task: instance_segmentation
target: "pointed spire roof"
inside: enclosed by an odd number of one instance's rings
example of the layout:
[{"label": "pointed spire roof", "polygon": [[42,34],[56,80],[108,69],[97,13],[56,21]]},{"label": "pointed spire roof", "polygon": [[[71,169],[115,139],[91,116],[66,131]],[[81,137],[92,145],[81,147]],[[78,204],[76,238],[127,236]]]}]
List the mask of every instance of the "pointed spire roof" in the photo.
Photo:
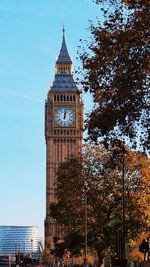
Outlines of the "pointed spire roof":
[{"label": "pointed spire roof", "polygon": [[60,51],[58,58],[56,62],[56,64],[72,64],[72,62],[67,49],[65,38],[65,30],[63,26],[63,36],[62,43]]}]

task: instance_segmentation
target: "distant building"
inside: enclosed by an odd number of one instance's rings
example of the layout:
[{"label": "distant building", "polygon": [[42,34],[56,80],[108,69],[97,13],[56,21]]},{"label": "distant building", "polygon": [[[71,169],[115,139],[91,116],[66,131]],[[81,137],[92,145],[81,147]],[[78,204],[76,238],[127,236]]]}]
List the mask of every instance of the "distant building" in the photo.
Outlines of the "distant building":
[{"label": "distant building", "polygon": [[39,236],[40,232],[39,227],[33,226],[0,226],[0,255],[14,255],[19,251],[23,253],[24,254],[31,254],[33,255],[38,253],[39,251],[39,243],[40,239]]}]

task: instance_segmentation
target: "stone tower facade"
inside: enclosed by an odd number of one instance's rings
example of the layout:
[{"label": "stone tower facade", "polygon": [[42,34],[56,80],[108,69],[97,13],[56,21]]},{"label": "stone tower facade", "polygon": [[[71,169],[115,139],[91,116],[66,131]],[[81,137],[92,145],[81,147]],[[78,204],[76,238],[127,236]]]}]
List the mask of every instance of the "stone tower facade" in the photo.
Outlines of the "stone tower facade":
[{"label": "stone tower facade", "polygon": [[72,68],[72,62],[67,49],[65,38],[64,29],[63,30],[63,34],[62,43],[59,55],[56,64],[55,76],[54,81],[48,92],[47,99],[45,105],[45,128],[46,150],[46,208],[45,231],[45,241],[52,237],[61,237],[61,231],[59,226],[55,220],[50,217],[49,213],[50,209],[49,208],[51,203],[57,203],[55,192],[57,185],[56,173],[59,165],[66,160],[69,155],[77,155],[81,153],[82,147],[83,121],[83,102],[80,95],[80,92],[74,81],[73,77]]}]

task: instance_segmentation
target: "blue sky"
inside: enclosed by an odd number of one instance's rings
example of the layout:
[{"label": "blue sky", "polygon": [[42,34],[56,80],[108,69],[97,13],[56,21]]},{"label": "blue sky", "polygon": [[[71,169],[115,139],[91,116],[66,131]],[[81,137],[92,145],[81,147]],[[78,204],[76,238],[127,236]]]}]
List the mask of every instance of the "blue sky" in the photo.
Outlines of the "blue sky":
[{"label": "blue sky", "polygon": [[[96,18],[99,14],[99,8],[90,0],[0,0],[0,225],[36,225],[40,227],[42,235],[45,215],[45,151],[44,128],[44,103],[47,96],[48,88],[53,81],[55,68],[55,61],[60,49],[62,38],[62,24],[64,23],[66,30],[66,38],[67,46],[75,67],[80,64],[76,59],[77,46],[79,45],[79,39],[86,39],[89,35],[87,29],[89,25],[88,20]],[[85,111],[89,106],[89,99],[87,95],[85,98]]]}]

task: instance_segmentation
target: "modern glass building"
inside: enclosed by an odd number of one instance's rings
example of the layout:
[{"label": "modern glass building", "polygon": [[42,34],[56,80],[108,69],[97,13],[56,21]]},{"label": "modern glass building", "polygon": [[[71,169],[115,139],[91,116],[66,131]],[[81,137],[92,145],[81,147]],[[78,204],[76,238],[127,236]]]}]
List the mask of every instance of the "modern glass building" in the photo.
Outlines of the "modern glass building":
[{"label": "modern glass building", "polygon": [[39,236],[40,232],[39,227],[33,226],[0,226],[0,255],[15,255],[18,251],[23,253],[24,254],[31,254],[33,255],[39,252],[39,244],[40,238]]}]

